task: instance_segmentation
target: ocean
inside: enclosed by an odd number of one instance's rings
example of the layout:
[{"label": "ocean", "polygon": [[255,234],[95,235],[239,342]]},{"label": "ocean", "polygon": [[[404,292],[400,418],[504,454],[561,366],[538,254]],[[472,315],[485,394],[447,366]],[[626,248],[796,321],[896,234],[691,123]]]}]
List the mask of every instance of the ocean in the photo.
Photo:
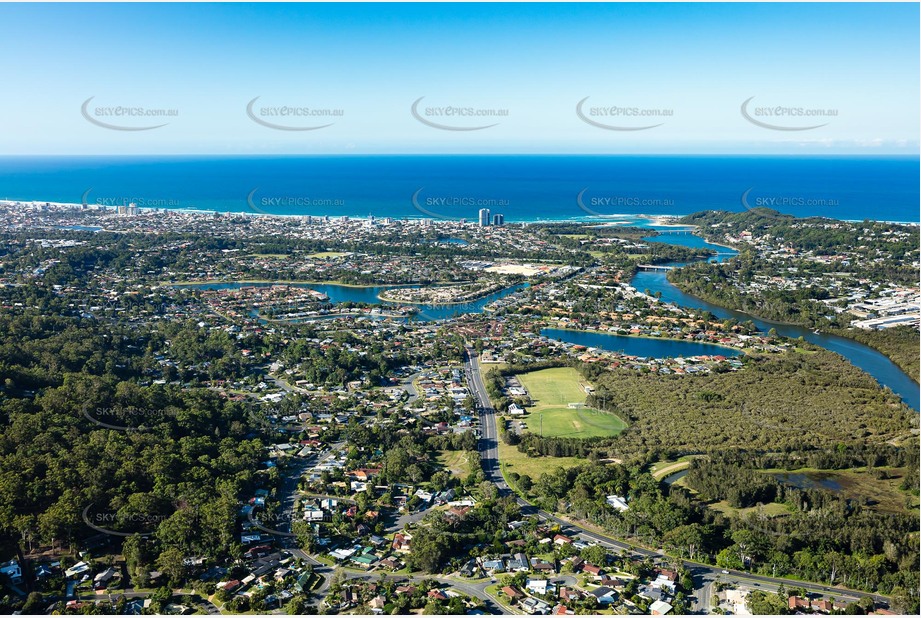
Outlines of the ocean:
[{"label": "ocean", "polygon": [[708,209],[739,211],[763,205],[795,216],[821,216],[845,220],[919,221],[919,157],[796,156],[565,156],[561,155],[357,156],[130,156],[0,157],[0,199],[76,203],[108,206],[135,203],[140,207],[292,215],[459,219],[476,220],[481,207],[504,216],[506,223],[564,220],[634,221],[636,215],[682,215]]}]

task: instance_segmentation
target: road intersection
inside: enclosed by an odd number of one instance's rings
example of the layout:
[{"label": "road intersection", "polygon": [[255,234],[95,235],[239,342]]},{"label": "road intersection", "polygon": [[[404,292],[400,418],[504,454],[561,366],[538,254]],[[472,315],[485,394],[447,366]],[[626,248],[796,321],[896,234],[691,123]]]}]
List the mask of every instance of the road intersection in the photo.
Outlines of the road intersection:
[{"label": "road intersection", "polygon": [[[498,446],[498,433],[496,415],[486,391],[475,350],[469,347],[466,351],[465,368],[468,384],[477,403],[480,423],[480,437],[478,446],[486,479],[495,484],[501,495],[514,495],[523,513],[560,526],[565,534],[583,541],[600,545],[619,554],[650,559],[656,562],[673,564],[676,559],[661,551],[635,545],[604,535],[540,509],[512,492],[502,474]],[[801,588],[840,600],[855,600],[864,596],[872,596],[877,602],[888,604],[887,597],[789,579],[769,577],[733,570],[729,571],[693,561],[681,560],[681,564],[692,574],[695,587],[693,609],[695,613],[706,614],[710,612],[710,597],[717,582],[733,583],[774,593],[781,584],[788,588]],[[287,526],[296,511],[296,501],[299,495],[298,482],[307,462],[327,460],[343,444],[339,444],[289,469],[281,493],[282,511],[288,514],[279,525],[281,544],[293,555],[311,565],[323,581],[312,593],[322,598],[329,588],[330,579],[334,569],[298,547]],[[453,587],[461,592],[485,600],[490,611],[503,614],[513,613],[486,590],[491,581],[469,581],[452,577],[431,575],[418,577],[358,572],[352,569],[344,569],[351,579],[374,579],[408,581],[434,580]]]},{"label": "road intersection", "polygon": [[[888,597],[790,579],[769,577],[733,570],[726,570],[693,561],[681,560],[682,564],[692,575],[695,586],[694,609],[700,613],[708,613],[710,608],[710,589],[718,581],[736,583],[773,592],[780,586],[801,588],[840,600],[856,600],[865,596],[871,596],[879,603],[889,605]],[[501,495],[507,495],[512,493],[502,474],[499,458],[496,413],[486,391],[475,350],[468,346],[466,350],[465,367],[470,388],[473,392],[479,411],[481,432],[479,447],[483,467],[486,478],[497,486]],[[598,544],[606,548],[638,557],[663,562],[673,562],[675,558],[662,552],[630,544],[587,529],[536,507],[516,494],[516,499],[524,514],[536,516],[543,520],[558,524],[564,532]]]}]

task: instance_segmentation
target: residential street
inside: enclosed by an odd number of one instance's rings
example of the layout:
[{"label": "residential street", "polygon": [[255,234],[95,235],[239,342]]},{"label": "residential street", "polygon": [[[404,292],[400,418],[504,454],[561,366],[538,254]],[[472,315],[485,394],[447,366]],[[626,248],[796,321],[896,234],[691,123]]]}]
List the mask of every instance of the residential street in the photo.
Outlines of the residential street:
[{"label": "residential street", "polygon": [[[761,587],[774,593],[781,584],[787,587],[805,587],[808,591],[834,596],[838,599],[858,599],[865,596],[871,596],[878,602],[888,604],[890,599],[881,595],[873,595],[789,579],[768,577],[733,570],[723,573],[721,569],[700,563],[684,560],[683,564],[693,575],[695,586],[694,606],[699,612],[708,613],[710,587],[716,580],[736,582],[754,587]],[[502,475],[498,453],[498,433],[496,423],[496,412],[489,399],[480,372],[478,358],[474,349],[468,346],[465,364],[469,385],[479,406],[481,426],[480,452],[484,470],[489,480],[496,484],[503,495],[511,492]],[[626,550],[634,555],[663,561],[672,560],[670,556],[660,552],[638,547],[591,531],[578,525],[563,520],[548,512],[538,509],[522,498],[516,497],[523,513],[535,515],[541,519],[559,524],[565,534],[577,535],[584,540],[589,540],[617,552]]]}]

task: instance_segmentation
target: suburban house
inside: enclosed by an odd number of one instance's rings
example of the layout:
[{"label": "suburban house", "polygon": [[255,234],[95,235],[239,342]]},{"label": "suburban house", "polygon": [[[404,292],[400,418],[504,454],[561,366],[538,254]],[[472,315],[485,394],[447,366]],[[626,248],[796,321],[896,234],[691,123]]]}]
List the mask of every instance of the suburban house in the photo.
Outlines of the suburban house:
[{"label": "suburban house", "polygon": [[543,595],[555,593],[556,586],[546,579],[528,579],[526,582],[525,589],[534,594]]},{"label": "suburban house", "polygon": [[596,598],[599,604],[604,605],[608,605],[612,603],[616,600],[617,592],[607,586],[602,586],[590,591],[590,594]]},{"label": "suburban house", "polygon": [[395,533],[391,548],[396,551],[403,553],[410,553],[411,535],[402,533]]},{"label": "suburban house", "polygon": [[554,565],[538,557],[531,558],[531,569],[535,570],[540,572],[549,573],[554,571]]},{"label": "suburban house", "polygon": [[15,560],[11,560],[8,562],[0,565],[0,573],[9,577],[12,583],[17,584],[22,581],[22,572],[19,563]]},{"label": "suburban house", "polygon": [[533,614],[544,615],[548,614],[551,608],[549,604],[533,597],[529,597],[520,602],[520,607],[529,614]]},{"label": "suburban house", "polygon": [[523,553],[516,553],[508,562],[508,570],[514,572],[523,572],[529,570],[529,562],[527,556]]},{"label": "suburban house", "polygon": [[649,610],[651,615],[665,615],[669,613],[673,608],[669,603],[660,600],[654,602],[650,605]]},{"label": "suburban house", "polygon": [[505,570],[505,565],[503,560],[501,558],[497,559],[487,560],[482,563],[482,568],[486,571],[490,573],[499,573]]},{"label": "suburban house", "polygon": [[582,564],[582,571],[589,574],[594,576],[598,576],[602,575],[603,571],[602,567],[597,566],[589,563]]}]

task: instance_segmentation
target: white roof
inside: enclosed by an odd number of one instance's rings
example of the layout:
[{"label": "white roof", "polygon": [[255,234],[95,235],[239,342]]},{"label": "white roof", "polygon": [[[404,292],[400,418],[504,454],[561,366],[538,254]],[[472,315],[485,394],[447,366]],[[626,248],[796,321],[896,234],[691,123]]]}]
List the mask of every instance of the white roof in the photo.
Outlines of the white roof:
[{"label": "white roof", "polygon": [[624,497],[614,495],[610,495],[606,497],[607,504],[620,511],[624,511],[629,508]]},{"label": "white roof", "polygon": [[652,603],[649,607],[650,611],[660,614],[666,614],[673,609],[670,604],[660,600],[659,600]]},{"label": "white roof", "polygon": [[82,573],[89,570],[89,565],[85,562],[81,561],[66,570],[65,573],[66,576],[70,577],[74,575]]}]

